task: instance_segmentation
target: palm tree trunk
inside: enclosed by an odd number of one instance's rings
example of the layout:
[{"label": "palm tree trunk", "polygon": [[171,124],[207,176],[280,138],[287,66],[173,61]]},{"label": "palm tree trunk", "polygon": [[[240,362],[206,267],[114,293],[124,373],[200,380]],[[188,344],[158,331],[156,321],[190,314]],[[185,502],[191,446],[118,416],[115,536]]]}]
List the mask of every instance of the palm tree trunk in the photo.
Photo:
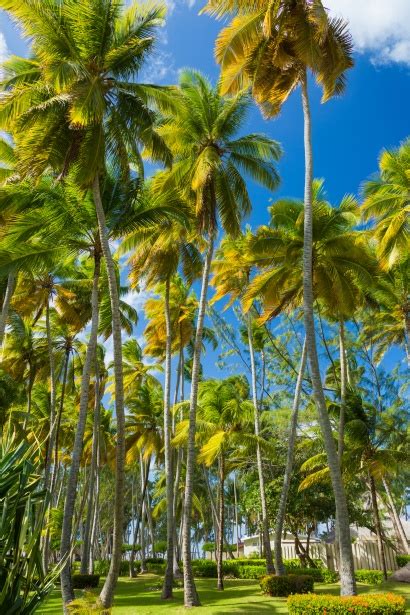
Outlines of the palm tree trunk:
[{"label": "palm tree trunk", "polygon": [[371,497],[373,513],[374,520],[377,540],[379,553],[380,557],[382,570],[384,579],[387,580],[387,567],[386,562],[382,528],[381,524],[379,511],[378,507],[376,487],[374,478],[369,472],[369,482]]},{"label": "palm tree trunk", "polygon": [[130,578],[134,578],[136,576],[134,568],[134,564],[136,551],[136,547],[142,518],[143,514],[143,505],[148,484],[149,473],[151,458],[149,458],[146,464],[145,473],[144,471],[143,463],[140,458],[140,467],[143,474],[142,485],[142,489],[139,509],[138,514],[135,525],[134,532],[133,542],[132,547],[130,558]]},{"label": "palm tree trunk", "polygon": [[406,309],[404,323],[404,338],[405,348],[408,366],[410,367],[410,309]]},{"label": "palm tree trunk", "polygon": [[170,405],[171,383],[171,349],[172,337],[170,307],[170,280],[168,276],[165,286],[165,314],[166,343],[165,346],[165,371],[164,394],[164,442],[165,464],[166,488],[167,542],[166,568],[165,573],[162,591],[162,599],[168,599],[173,597],[173,575],[174,539],[175,519],[174,514],[173,453],[171,445],[171,412]]},{"label": "palm tree trunk", "polygon": [[224,541],[224,486],[225,476],[224,459],[222,454],[219,459],[219,487],[218,510],[218,526],[219,524],[218,533],[217,556],[217,589],[220,591],[224,590],[223,577],[223,563]]},{"label": "palm tree trunk", "polygon": [[61,389],[61,394],[56,426],[55,435],[54,457],[53,472],[51,483],[51,493],[53,495],[57,476],[58,466],[59,437],[60,435],[61,421],[64,408],[65,394],[67,379],[68,370],[70,355],[70,350],[66,348],[65,356],[63,376],[62,384]]},{"label": "palm tree trunk", "polygon": [[109,571],[100,595],[100,599],[104,608],[111,608],[115,588],[119,574],[122,554],[122,542],[124,507],[125,454],[125,423],[122,356],[121,323],[116,273],[114,262],[110,249],[103,206],[100,191],[99,179],[96,175],[93,184],[93,194],[98,223],[101,246],[105,261],[107,272],[111,307],[114,362],[115,398],[116,428],[117,432],[116,447],[114,517],[113,542],[112,554]]},{"label": "palm tree trunk", "polygon": [[98,358],[95,356],[95,392],[93,426],[93,437],[90,470],[88,505],[82,552],[80,574],[87,574],[90,566],[91,536],[93,519],[95,512],[94,499],[95,501],[95,480],[97,471],[98,451],[98,434],[100,426],[100,404],[101,406],[100,392],[99,369]]},{"label": "palm tree trunk", "polygon": [[340,411],[339,424],[338,447],[338,452],[340,464],[342,467],[342,459],[344,447],[344,437],[346,405],[347,383],[347,361],[345,343],[345,333],[344,322],[340,320],[339,331],[339,343],[340,365],[340,385],[341,389],[340,398]]},{"label": "palm tree trunk", "polygon": [[239,527],[238,506],[237,498],[236,479],[236,473],[234,473],[233,478],[234,501],[234,509],[235,507],[234,513],[235,517],[236,535],[236,540],[237,550],[236,548],[237,558],[241,557],[240,556],[240,544]]},{"label": "palm tree trunk", "polygon": [[384,476],[382,480],[387,497],[390,509],[392,513],[392,517],[397,527],[397,531],[399,540],[401,544],[402,548],[404,554],[410,554],[410,550],[409,545],[406,534],[403,527],[401,520],[396,508],[391,492],[390,488]]},{"label": "palm tree trunk", "polygon": [[324,441],[333,489],[339,530],[340,550],[340,569],[341,595],[356,595],[356,589],[350,532],[349,518],[346,495],[342,479],[338,455],[334,440],[322,385],[317,351],[314,319],[313,272],[312,252],[313,242],[313,197],[312,192],[313,170],[313,161],[311,131],[311,123],[306,70],[301,80],[302,92],[302,101],[304,117],[305,178],[304,205],[303,287],[304,319],[308,357],[314,397]]},{"label": "palm tree trunk", "polygon": [[4,296],[1,314],[0,315],[0,348],[2,348],[4,337],[5,330],[8,318],[9,313],[9,309],[12,297],[14,292],[16,281],[16,271],[11,271],[8,276],[6,291]]},{"label": "palm tree trunk", "polygon": [[100,257],[98,253],[94,253],[94,262],[93,285],[91,300],[91,328],[82,375],[80,394],[80,399],[76,433],[72,453],[70,471],[67,486],[63,517],[61,541],[61,558],[67,561],[61,572],[61,588],[64,608],[64,612],[68,613],[66,605],[74,599],[74,593],[71,578],[71,568],[69,560],[74,512],[80,463],[83,447],[83,442],[88,406],[90,377],[92,365],[96,352],[97,338],[98,334],[99,298]]},{"label": "palm tree trunk", "polygon": [[303,345],[300,365],[295,390],[290,426],[285,473],[279,504],[276,521],[274,540],[275,569],[277,575],[284,575],[286,571],[283,561],[282,552],[282,536],[284,525],[286,512],[287,500],[291,481],[294,457],[299,408],[301,396],[303,379],[305,370],[307,353],[306,342],[306,338]]},{"label": "palm tree trunk", "polygon": [[201,293],[200,297],[198,318],[194,345],[190,400],[188,440],[187,449],[185,493],[183,512],[183,541],[182,550],[184,570],[184,603],[187,608],[201,605],[194,581],[191,560],[191,519],[194,482],[195,448],[196,416],[202,341],[210,271],[213,254],[214,242],[214,235],[210,233],[208,248],[203,271]]},{"label": "palm tree trunk", "polygon": [[[141,514],[139,528],[140,543],[141,565],[141,573],[147,572],[146,564],[145,560],[146,558],[145,535],[145,526],[146,504],[146,493],[145,491],[141,498]],[[141,486],[142,491],[143,489],[142,485],[144,473],[144,464],[142,454],[140,451],[140,464]]]},{"label": "palm tree trunk", "polygon": [[[259,482],[262,519],[262,529],[264,550],[266,559],[266,565],[268,574],[274,573],[274,569],[272,553],[270,541],[269,522],[267,508],[265,486],[263,471],[262,455],[259,441],[257,441],[256,446],[257,465]],[[255,437],[260,438],[260,429],[259,408],[257,392],[256,372],[254,348],[253,342],[252,321],[252,316],[250,311],[247,316],[248,338],[249,351],[250,355],[251,373],[252,395],[254,410],[254,423]]]},{"label": "palm tree trunk", "polygon": [[[53,457],[54,446],[56,435],[56,390],[55,367],[55,360],[53,348],[51,328],[50,317],[50,296],[47,301],[46,312],[46,327],[47,347],[49,359],[50,375],[50,420],[44,475],[44,488],[51,494],[52,463]],[[47,530],[44,538],[42,551],[43,557],[43,567],[46,572],[48,569],[50,551],[49,547],[50,541],[50,534]],[[50,497],[47,505],[46,503],[46,510],[50,508],[51,499]]]}]

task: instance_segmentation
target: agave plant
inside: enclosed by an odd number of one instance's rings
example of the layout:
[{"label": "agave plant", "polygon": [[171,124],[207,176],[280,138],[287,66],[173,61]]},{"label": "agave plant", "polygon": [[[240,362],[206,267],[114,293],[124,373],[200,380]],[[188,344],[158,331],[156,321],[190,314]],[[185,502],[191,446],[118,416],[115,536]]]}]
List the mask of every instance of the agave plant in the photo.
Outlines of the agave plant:
[{"label": "agave plant", "polygon": [[39,458],[37,445],[30,445],[24,441],[17,443],[14,435],[4,435],[0,447],[0,612],[4,615],[18,614],[23,615],[32,615],[53,589],[53,581],[57,573],[55,571],[45,575],[42,565],[40,542],[45,512],[46,492],[40,488],[41,476],[39,470]]}]

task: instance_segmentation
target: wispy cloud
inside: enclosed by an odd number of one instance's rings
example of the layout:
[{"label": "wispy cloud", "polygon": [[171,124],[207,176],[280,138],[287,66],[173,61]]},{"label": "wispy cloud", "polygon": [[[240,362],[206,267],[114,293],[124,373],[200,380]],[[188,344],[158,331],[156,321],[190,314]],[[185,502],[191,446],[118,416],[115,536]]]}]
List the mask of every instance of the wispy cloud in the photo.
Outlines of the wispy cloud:
[{"label": "wispy cloud", "polygon": [[[10,53],[6,42],[4,34],[0,31],[0,64],[1,64],[6,60]],[[1,78],[2,71],[0,68],[0,76]]]},{"label": "wispy cloud", "polygon": [[380,64],[399,63],[410,66],[410,0],[356,0],[325,0],[324,3],[331,13],[341,16],[348,20],[351,33],[353,37],[356,49],[361,52],[369,53],[373,64]]}]

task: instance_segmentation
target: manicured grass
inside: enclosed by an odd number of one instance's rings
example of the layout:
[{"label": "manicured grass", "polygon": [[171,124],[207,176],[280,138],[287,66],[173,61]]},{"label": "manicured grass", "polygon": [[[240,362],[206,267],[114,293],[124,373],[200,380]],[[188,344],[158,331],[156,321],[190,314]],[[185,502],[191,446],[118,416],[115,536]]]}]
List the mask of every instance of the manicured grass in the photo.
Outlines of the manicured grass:
[{"label": "manicured grass", "polygon": [[[202,579],[197,581],[197,586],[203,606],[194,611],[208,615],[224,615],[232,613],[247,615],[269,613],[273,615],[287,614],[286,598],[270,598],[261,594],[259,584],[254,581],[240,580],[226,580],[224,593],[216,591],[216,579]],[[121,578],[118,584],[113,611],[113,615],[153,615],[167,613],[178,615],[186,612],[183,606],[183,589],[176,589],[174,593],[174,599],[166,602],[161,600],[158,586],[161,582],[161,578],[155,575],[145,575],[136,579]],[[407,597],[407,611],[410,615],[410,584],[388,583],[384,585],[372,586],[359,583],[359,593],[390,591]],[[37,612],[42,615],[61,615],[62,611],[59,592],[55,591],[44,606]],[[315,584],[315,593],[324,593],[339,594],[339,585],[329,585]]]}]

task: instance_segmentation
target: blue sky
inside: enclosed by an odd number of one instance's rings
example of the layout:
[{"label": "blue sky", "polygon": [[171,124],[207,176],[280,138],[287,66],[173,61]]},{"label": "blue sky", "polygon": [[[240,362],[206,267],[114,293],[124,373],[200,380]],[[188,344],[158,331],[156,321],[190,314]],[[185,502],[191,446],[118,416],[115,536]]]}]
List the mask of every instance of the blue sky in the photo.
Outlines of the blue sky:
[{"label": "blue sky", "polygon": [[[356,66],[349,72],[346,94],[321,106],[319,89],[312,82],[311,89],[315,177],[323,177],[330,201],[336,204],[347,191],[359,195],[361,182],[377,170],[378,156],[383,147],[395,147],[410,134],[410,115],[408,111],[410,96],[410,0],[328,0],[326,5],[334,15],[342,15],[349,20],[356,50],[355,54]],[[155,56],[144,72],[144,80],[162,83],[175,83],[180,68],[191,67],[199,69],[216,82],[219,71],[213,57],[214,40],[223,24],[208,17],[197,15],[203,3],[180,0],[168,0],[169,11],[166,25],[162,28]],[[303,127],[299,91],[292,95],[277,120],[264,121],[256,107],[251,111],[245,132],[263,132],[282,143],[284,155],[279,167],[282,180],[280,188],[275,195],[269,195],[265,190],[250,186],[254,209],[249,221],[253,228],[268,221],[266,209],[269,199],[281,195],[301,197],[303,188]],[[0,13],[0,59],[9,53],[26,54],[26,48],[17,31],[5,14]],[[141,304],[137,297],[134,302]]]}]

